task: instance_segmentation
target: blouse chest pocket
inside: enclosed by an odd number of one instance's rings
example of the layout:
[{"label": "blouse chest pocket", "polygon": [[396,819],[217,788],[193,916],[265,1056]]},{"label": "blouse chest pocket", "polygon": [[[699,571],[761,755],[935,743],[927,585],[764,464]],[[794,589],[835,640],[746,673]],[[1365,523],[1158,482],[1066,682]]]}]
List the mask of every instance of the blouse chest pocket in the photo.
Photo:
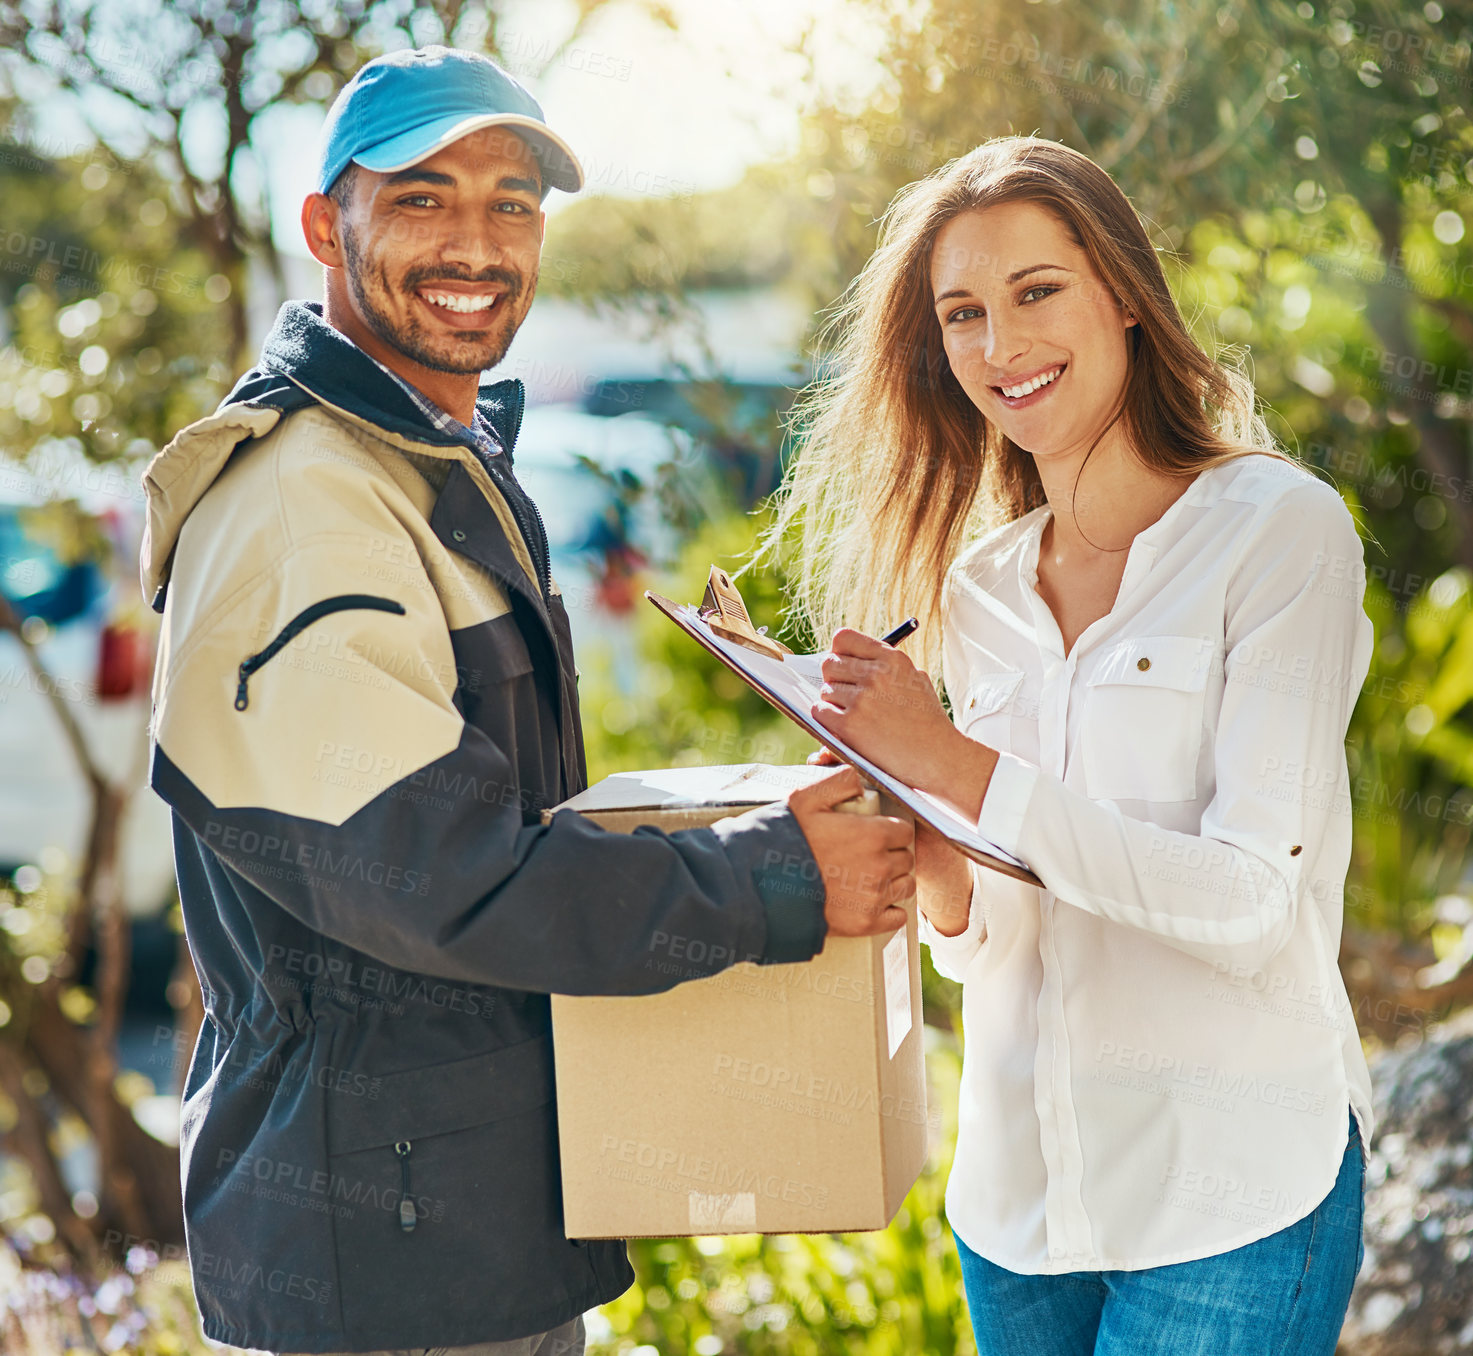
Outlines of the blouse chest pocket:
[{"label": "blouse chest pocket", "polygon": [[1123,641],[1107,650],[1087,682],[1081,742],[1086,792],[1093,799],[1165,802],[1193,800],[1197,796],[1198,766],[1203,742],[1206,686],[1216,648],[1211,641],[1195,636],[1154,636]]},{"label": "blouse chest pocket", "polygon": [[1024,676],[1023,671],[1008,671],[980,677],[968,687],[955,714],[955,724],[961,732],[976,741],[1003,751],[1012,751],[1012,721]]}]

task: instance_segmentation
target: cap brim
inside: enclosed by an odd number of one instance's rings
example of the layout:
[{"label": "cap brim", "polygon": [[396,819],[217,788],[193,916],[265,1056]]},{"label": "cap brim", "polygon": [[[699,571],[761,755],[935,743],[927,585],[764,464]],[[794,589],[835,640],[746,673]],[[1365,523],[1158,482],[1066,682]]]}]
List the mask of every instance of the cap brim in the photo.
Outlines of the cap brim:
[{"label": "cap brim", "polygon": [[383,173],[396,172],[416,164],[466,135],[490,127],[507,127],[523,134],[532,146],[542,168],[544,187],[554,187],[569,193],[577,193],[585,183],[582,168],[572,149],[543,123],[521,114],[500,113],[464,117],[458,115],[439,119],[398,135],[354,155],[353,162],[371,171]]}]

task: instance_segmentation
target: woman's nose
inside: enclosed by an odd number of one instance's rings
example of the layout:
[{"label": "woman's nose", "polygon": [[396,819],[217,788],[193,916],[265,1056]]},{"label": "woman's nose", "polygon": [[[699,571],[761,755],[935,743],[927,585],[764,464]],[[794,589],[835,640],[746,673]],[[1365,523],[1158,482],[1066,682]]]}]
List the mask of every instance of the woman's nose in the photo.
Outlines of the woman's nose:
[{"label": "woman's nose", "polygon": [[1009,320],[1001,324],[989,314],[983,352],[986,362],[997,372],[1005,372],[1027,351],[1028,343],[1022,327]]}]

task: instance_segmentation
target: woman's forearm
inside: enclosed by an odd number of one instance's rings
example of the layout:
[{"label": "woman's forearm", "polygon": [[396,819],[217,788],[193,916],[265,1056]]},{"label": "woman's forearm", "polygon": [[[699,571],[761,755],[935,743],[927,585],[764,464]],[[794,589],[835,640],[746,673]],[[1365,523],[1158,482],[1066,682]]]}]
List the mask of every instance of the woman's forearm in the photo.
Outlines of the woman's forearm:
[{"label": "woman's forearm", "polygon": [[932,761],[918,787],[946,803],[972,825],[977,823],[990,780],[999,760],[996,750],[971,739],[953,728],[941,755]]},{"label": "woman's forearm", "polygon": [[947,844],[938,834],[918,824],[916,846],[917,907],[935,930],[943,935],[953,936],[965,931],[969,921],[973,889],[973,875],[966,859]]}]

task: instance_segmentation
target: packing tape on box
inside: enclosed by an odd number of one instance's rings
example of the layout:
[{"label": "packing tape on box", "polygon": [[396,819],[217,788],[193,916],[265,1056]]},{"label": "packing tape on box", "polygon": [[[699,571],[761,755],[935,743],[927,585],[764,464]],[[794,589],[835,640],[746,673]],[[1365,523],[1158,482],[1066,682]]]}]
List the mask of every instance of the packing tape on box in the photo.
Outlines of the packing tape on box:
[{"label": "packing tape on box", "polygon": [[746,1230],[756,1231],[757,1226],[756,1200],[754,1192],[716,1193],[705,1193],[693,1190],[689,1192],[689,1217],[691,1233],[697,1235]]}]

